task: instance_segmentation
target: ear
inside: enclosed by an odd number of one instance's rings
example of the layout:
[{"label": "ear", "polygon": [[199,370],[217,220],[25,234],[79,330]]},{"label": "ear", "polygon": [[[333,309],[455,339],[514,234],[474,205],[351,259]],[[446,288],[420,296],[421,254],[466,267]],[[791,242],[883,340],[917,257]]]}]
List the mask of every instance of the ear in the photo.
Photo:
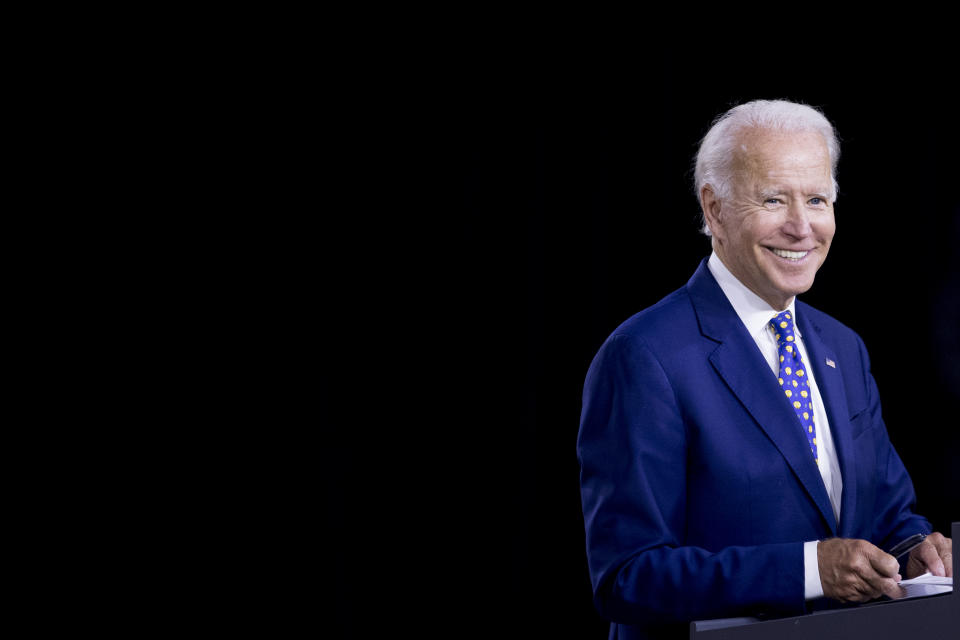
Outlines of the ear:
[{"label": "ear", "polygon": [[714,238],[723,238],[723,232],[721,224],[721,202],[711,185],[707,184],[702,187],[700,194],[700,201],[706,222]]}]

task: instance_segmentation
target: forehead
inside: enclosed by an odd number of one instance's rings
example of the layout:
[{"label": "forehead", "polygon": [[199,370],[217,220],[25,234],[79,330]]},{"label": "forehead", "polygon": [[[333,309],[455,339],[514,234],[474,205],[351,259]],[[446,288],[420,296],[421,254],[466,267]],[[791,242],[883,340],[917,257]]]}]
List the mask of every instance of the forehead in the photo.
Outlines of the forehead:
[{"label": "forehead", "polygon": [[766,182],[770,180],[797,178],[818,181],[830,179],[830,160],[826,142],[820,134],[814,131],[796,132],[788,132],[757,129],[748,129],[739,134],[733,161],[734,174],[737,178]]}]

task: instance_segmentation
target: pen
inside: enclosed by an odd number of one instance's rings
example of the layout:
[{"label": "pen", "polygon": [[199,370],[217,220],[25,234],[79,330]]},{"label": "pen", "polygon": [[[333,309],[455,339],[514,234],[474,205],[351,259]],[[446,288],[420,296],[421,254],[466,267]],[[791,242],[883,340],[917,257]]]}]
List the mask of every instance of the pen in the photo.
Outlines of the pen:
[{"label": "pen", "polygon": [[890,549],[888,553],[898,559],[902,556],[911,551],[922,543],[926,537],[925,534],[915,534],[900,542]]}]

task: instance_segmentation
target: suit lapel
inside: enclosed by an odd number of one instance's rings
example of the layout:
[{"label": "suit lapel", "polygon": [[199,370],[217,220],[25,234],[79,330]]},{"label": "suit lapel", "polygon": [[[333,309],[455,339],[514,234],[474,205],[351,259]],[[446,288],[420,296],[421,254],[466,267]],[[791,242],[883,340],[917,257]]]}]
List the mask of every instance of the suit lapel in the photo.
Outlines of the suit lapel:
[{"label": "suit lapel", "polygon": [[[849,410],[844,389],[842,373],[843,363],[838,359],[834,350],[823,340],[820,328],[808,319],[808,315],[800,308],[797,314],[803,340],[811,361],[807,366],[813,369],[817,386],[823,399],[828,418],[831,435],[837,451],[843,485],[841,503],[840,536],[852,535],[851,526],[855,515],[856,489],[855,461],[849,419]],[[832,367],[826,364],[827,359],[834,363]]]},{"label": "suit lapel", "polygon": [[703,334],[720,343],[709,357],[712,366],[778,449],[819,511],[832,534],[837,535],[837,524],[825,487],[797,418],[757,346],[709,271],[705,259],[687,285]]}]

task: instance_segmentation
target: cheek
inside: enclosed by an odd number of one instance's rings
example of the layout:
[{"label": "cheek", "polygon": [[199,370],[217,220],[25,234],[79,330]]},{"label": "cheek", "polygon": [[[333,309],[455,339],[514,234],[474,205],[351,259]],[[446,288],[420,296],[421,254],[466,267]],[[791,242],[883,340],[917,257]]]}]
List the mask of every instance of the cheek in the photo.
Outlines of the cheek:
[{"label": "cheek", "polygon": [[825,241],[829,242],[834,235],[836,228],[835,218],[833,213],[831,210],[815,227],[818,233]]},{"label": "cheek", "polygon": [[761,210],[752,212],[747,216],[743,220],[742,232],[744,237],[756,244],[761,244],[766,240],[774,237],[778,235],[780,229],[785,221],[785,217],[775,212]]}]

